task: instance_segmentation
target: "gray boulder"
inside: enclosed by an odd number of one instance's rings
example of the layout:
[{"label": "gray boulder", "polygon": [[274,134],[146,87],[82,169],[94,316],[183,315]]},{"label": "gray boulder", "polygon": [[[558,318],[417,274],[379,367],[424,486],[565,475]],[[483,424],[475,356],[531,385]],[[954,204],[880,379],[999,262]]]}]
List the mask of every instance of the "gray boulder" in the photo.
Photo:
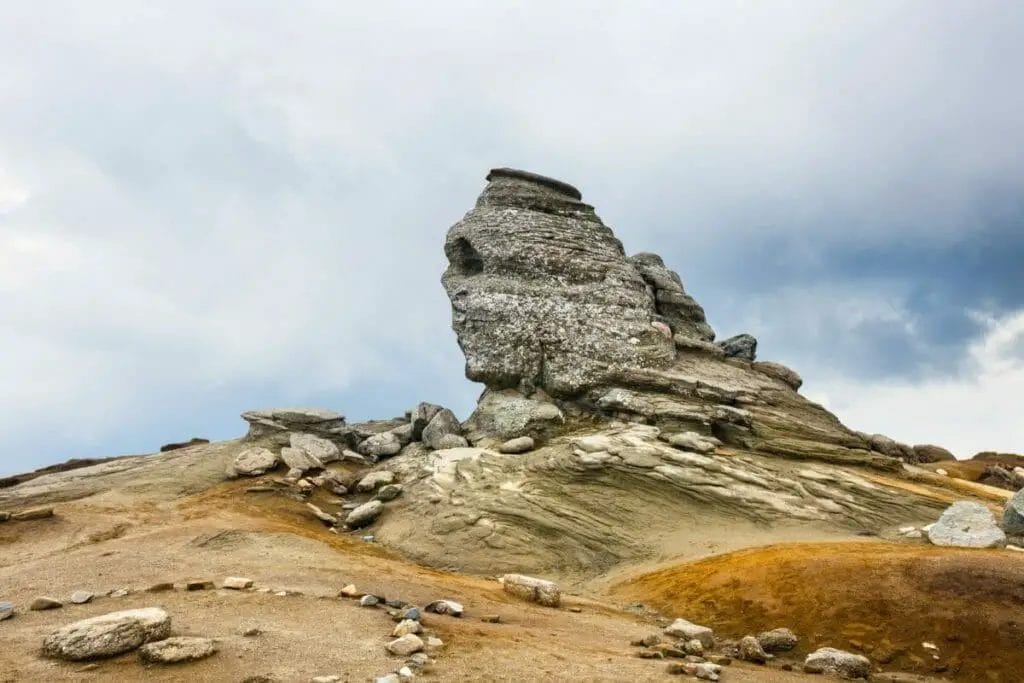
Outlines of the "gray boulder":
[{"label": "gray boulder", "polygon": [[359,452],[376,460],[381,458],[393,456],[401,451],[402,445],[400,438],[392,430],[371,436],[361,442],[357,448]]},{"label": "gray boulder", "polygon": [[723,351],[726,358],[735,358],[743,360],[752,361],[756,360],[757,339],[748,333],[743,333],[718,342],[719,346]]},{"label": "gray boulder", "polygon": [[928,538],[934,545],[977,548],[991,548],[1006,546],[1006,534],[996,523],[992,514],[985,505],[971,501],[958,501],[945,510],[937,522],[931,525],[927,532]]},{"label": "gray boulder", "polygon": [[463,448],[468,447],[469,443],[465,437],[454,434],[445,434],[434,443],[435,450],[442,450],[456,448]]},{"label": "gray boulder", "polygon": [[321,469],[324,465],[305,450],[301,448],[291,447],[285,447],[281,449],[281,458],[290,470],[297,470],[301,472],[311,469]]},{"label": "gray boulder", "polygon": [[260,476],[275,468],[279,461],[279,457],[268,449],[261,447],[254,447],[243,450],[232,462],[227,469],[228,476]]},{"label": "gray boulder", "polygon": [[808,673],[823,673],[837,675],[848,679],[866,678],[870,675],[871,663],[866,657],[837,649],[826,647],[817,650],[806,657],[803,670]]},{"label": "gray boulder", "polygon": [[561,598],[560,587],[552,581],[516,574],[506,574],[499,579],[505,592],[525,600],[551,607],[560,607]]},{"label": "gray boulder", "polygon": [[209,638],[197,637],[172,637],[164,640],[149,643],[142,646],[139,651],[140,658],[144,661],[150,663],[171,664],[198,660],[212,655],[218,651],[215,642]]},{"label": "gray boulder", "polygon": [[1008,501],[1005,507],[1002,520],[1002,529],[1007,535],[1014,536],[1024,536],[1024,488],[1016,492]]},{"label": "gray boulder", "polygon": [[306,433],[292,433],[289,438],[291,447],[301,449],[321,464],[327,464],[341,459],[341,453],[338,447],[332,442],[320,437]]},{"label": "gray boulder", "polygon": [[770,653],[776,653],[789,651],[795,648],[798,643],[798,639],[791,629],[785,628],[776,628],[771,630],[762,632],[757,635],[757,640],[765,652]]},{"label": "gray boulder", "polygon": [[83,620],[61,627],[46,637],[43,644],[43,652],[46,656],[76,661],[115,656],[134,649],[148,642],[165,639],[170,635],[171,619],[163,609],[151,607],[115,612]]},{"label": "gray boulder", "polygon": [[372,500],[357,507],[350,512],[346,518],[345,523],[349,528],[360,528],[369,525],[379,517],[383,510],[383,503],[379,500]]},{"label": "gray boulder", "polygon": [[423,430],[422,435],[422,441],[428,447],[435,450],[447,447],[455,447],[453,446],[440,446],[442,438],[448,435],[460,436],[462,432],[461,425],[457,417],[449,409],[443,408],[435,414],[428,424]]},{"label": "gray boulder", "polygon": [[421,440],[423,431],[435,415],[444,408],[441,406],[424,402],[420,402],[410,413],[411,437],[412,441],[417,441]]},{"label": "gray boulder", "polygon": [[467,432],[476,440],[483,438],[498,438],[504,440],[525,436],[541,439],[555,434],[565,421],[563,413],[544,393],[539,391],[528,397],[515,390],[486,390],[481,397],[474,412],[466,422]]},{"label": "gray boulder", "polygon": [[452,324],[466,358],[466,377],[494,389],[517,388],[529,393],[540,387],[553,396],[568,396],[605,381],[621,367],[658,367],[675,359],[674,343],[652,324],[659,317],[649,285],[625,255],[621,244],[574,187],[553,179],[514,169],[494,169],[487,176],[489,182],[471,212],[449,230],[444,249],[450,263],[442,279],[452,305]]}]

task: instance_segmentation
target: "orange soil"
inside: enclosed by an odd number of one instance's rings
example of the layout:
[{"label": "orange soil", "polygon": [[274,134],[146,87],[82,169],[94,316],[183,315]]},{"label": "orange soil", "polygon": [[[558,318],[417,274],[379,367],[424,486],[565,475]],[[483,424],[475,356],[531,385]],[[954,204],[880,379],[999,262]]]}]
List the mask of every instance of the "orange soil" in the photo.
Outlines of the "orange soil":
[{"label": "orange soil", "polygon": [[[720,635],[736,637],[779,626],[791,627],[801,638],[797,656],[826,645],[863,652],[884,669],[943,675],[965,681],[1020,681],[1024,667],[1024,557],[1005,551],[961,550],[871,542],[860,543],[780,545],[741,551],[654,571],[620,583],[612,589],[615,594],[652,605],[670,616],[679,616],[715,627]],[[938,660],[922,645],[923,641],[938,645]]]}]

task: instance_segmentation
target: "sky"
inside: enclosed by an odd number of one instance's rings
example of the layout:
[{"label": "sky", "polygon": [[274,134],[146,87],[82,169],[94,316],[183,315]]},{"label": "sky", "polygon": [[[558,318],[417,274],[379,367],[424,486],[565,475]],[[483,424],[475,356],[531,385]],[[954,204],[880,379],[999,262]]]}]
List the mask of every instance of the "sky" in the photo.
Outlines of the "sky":
[{"label": "sky", "polygon": [[153,452],[163,443],[199,436],[220,440],[244,434],[243,410],[286,405],[322,406],[358,419],[395,416],[422,400],[443,403],[465,418],[482,388],[465,380],[441,278],[444,232],[473,206],[489,168],[512,165],[574,183],[631,252],[656,251],[680,274],[721,337],[748,331],[760,339],[759,358],[787,363],[805,378],[803,394],[832,408],[848,426],[913,443],[937,443],[966,458],[981,450],[1024,452],[1024,43],[1024,2],[880,2],[387,2],[0,2],[0,397],[0,475],[76,457]]}]

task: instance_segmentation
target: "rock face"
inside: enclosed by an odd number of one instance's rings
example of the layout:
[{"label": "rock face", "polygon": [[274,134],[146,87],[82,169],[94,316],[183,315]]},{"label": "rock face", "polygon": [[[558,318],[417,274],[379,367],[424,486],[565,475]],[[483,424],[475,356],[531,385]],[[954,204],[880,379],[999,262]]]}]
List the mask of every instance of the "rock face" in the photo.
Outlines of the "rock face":
[{"label": "rock face", "polygon": [[614,366],[661,367],[674,358],[674,344],[651,324],[660,319],[648,284],[626,256],[623,247],[574,187],[552,179],[513,169],[494,169],[488,176],[488,183],[472,211],[449,231],[444,249],[450,263],[442,279],[452,304],[453,326],[466,359],[466,376],[491,388],[517,388],[528,394],[539,388],[555,396],[571,396],[605,380]]},{"label": "rock face", "polygon": [[976,548],[989,548],[1006,546],[1006,534],[997,525],[991,512],[983,504],[970,501],[958,501],[950,506],[927,531],[928,538],[934,545]]},{"label": "rock face", "polygon": [[84,660],[114,656],[134,649],[148,642],[165,639],[170,635],[171,619],[166,612],[158,608],[142,608],[111,613],[75,622],[53,632],[44,640],[43,651],[46,656],[70,660]]}]

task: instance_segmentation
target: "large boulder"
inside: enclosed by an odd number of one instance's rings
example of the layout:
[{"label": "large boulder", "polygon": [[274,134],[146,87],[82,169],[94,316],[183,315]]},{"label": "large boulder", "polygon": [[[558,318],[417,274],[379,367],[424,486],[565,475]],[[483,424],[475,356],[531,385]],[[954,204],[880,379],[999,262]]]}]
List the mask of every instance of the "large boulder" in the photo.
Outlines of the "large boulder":
[{"label": "large boulder", "polygon": [[851,679],[867,678],[870,674],[871,664],[866,657],[834,648],[824,647],[812,652],[805,658],[804,671],[808,673],[825,673]]},{"label": "large boulder", "polygon": [[254,447],[243,450],[232,462],[227,469],[228,477],[247,476],[260,476],[275,468],[280,461],[278,456],[268,449],[260,447]]},{"label": "large boulder", "polygon": [[444,408],[438,411],[423,430],[422,435],[422,441],[428,448],[437,449],[462,446],[466,443],[454,444],[450,441],[446,442],[441,441],[448,436],[461,436],[462,430],[460,422],[451,410]]},{"label": "large boulder", "polygon": [[360,443],[357,449],[362,454],[370,457],[375,460],[395,455],[400,452],[403,446],[399,437],[393,430],[370,436]]},{"label": "large boulder", "polygon": [[308,433],[292,433],[289,438],[291,447],[301,449],[321,464],[327,464],[341,459],[341,453],[339,449],[335,444],[328,440]]},{"label": "large boulder", "polygon": [[1024,535],[1024,489],[1019,490],[1010,498],[1005,507],[1002,520],[1002,529],[1007,535],[1019,537]]},{"label": "large boulder", "polygon": [[1006,534],[997,524],[992,514],[986,506],[980,503],[971,501],[958,501],[950,506],[927,531],[928,538],[934,545],[975,548],[992,548],[1006,546]]},{"label": "large boulder", "polygon": [[474,412],[466,422],[467,431],[475,441],[481,438],[493,438],[505,440],[526,436],[541,440],[555,433],[566,422],[563,413],[550,399],[541,392],[536,392],[532,397],[527,397],[515,390],[487,390],[481,397]]},{"label": "large boulder", "polygon": [[114,656],[134,649],[146,643],[167,638],[171,630],[171,619],[163,609],[151,607],[116,612],[78,621],[54,631],[44,639],[43,652],[46,656],[70,660],[84,660]]},{"label": "large boulder", "polygon": [[756,358],[757,340],[751,334],[743,333],[718,342],[718,346],[722,349],[726,358],[736,358],[741,360],[754,361]]},{"label": "large boulder", "polygon": [[635,266],[626,257],[621,244],[574,187],[553,179],[514,169],[494,169],[487,176],[489,182],[471,212],[449,230],[444,250],[450,263],[442,279],[452,305],[453,326],[466,359],[466,377],[495,389],[518,388],[528,394],[538,387],[555,396],[573,395],[608,378],[617,366],[652,367],[668,364],[675,356],[674,342],[653,324],[660,320],[650,288]]},{"label": "large boulder", "polygon": [[421,440],[423,431],[437,413],[441,411],[444,407],[426,402],[422,402],[410,411],[411,436],[411,440],[416,441]]}]

